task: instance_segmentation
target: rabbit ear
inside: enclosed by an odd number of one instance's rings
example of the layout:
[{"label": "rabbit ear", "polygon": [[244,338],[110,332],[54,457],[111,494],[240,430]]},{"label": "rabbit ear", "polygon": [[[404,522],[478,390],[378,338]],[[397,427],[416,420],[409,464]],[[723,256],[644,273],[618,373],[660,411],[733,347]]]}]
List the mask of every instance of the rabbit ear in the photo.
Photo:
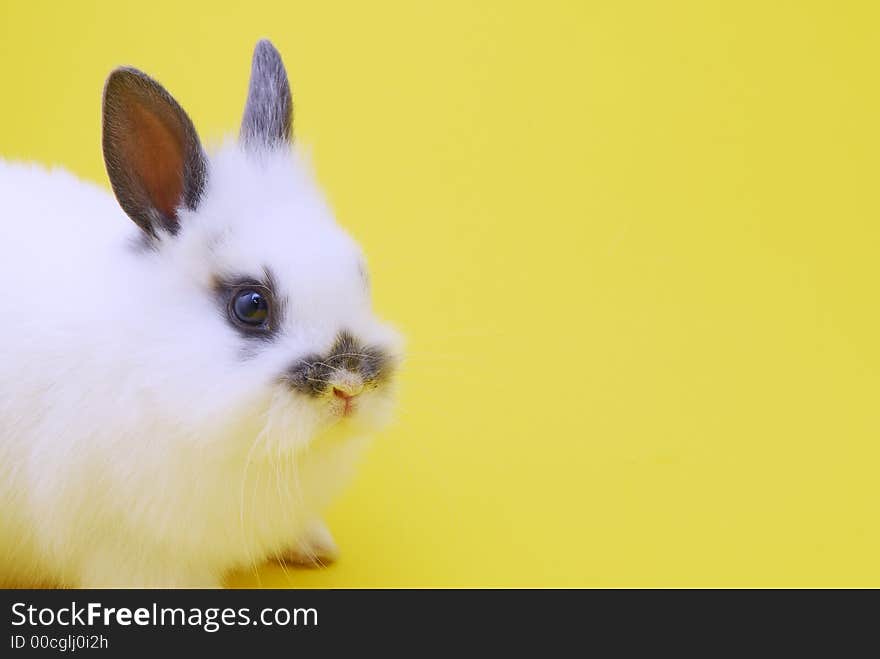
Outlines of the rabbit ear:
[{"label": "rabbit ear", "polygon": [[182,206],[195,211],[205,185],[206,169],[205,156],[193,124],[184,111],[164,88],[144,73],[132,68],[120,68],[113,71],[105,84],[103,102],[103,151],[106,168],[116,197],[124,211],[150,236],[156,237],[160,228],[174,234],[179,227],[178,211]]},{"label": "rabbit ear", "polygon": [[260,40],[254,50],[248,96],[240,131],[240,141],[248,148],[272,147],[289,144],[292,138],[293,105],[287,75],[280,55],[269,40]]}]

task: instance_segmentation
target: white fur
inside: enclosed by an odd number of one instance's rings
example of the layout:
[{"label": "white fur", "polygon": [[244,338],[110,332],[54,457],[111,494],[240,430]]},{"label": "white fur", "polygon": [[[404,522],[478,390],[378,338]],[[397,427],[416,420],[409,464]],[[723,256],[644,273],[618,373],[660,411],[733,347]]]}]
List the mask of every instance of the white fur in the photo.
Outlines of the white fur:
[{"label": "white fur", "polygon": [[[391,408],[389,385],[364,394],[356,415],[341,419],[330,400],[309,398],[279,383],[279,375],[298,358],[329,349],[340,329],[397,354],[397,335],[374,318],[362,275],[360,249],[337,225],[300,158],[284,149],[252,155],[231,142],[210,157],[207,188],[197,212],[181,212],[179,235],[163,237],[158,251],[135,248],[140,230],[125,215],[109,192],[60,170],[0,162],[0,484],[0,582],[76,586],[217,586],[228,569],[255,565],[298,545],[309,546],[308,532],[332,496],[346,482],[367,433],[383,424]],[[277,339],[244,353],[253,340],[238,335],[218,308],[211,284],[215,275],[259,275],[269,267],[288,303],[285,325]]]}]

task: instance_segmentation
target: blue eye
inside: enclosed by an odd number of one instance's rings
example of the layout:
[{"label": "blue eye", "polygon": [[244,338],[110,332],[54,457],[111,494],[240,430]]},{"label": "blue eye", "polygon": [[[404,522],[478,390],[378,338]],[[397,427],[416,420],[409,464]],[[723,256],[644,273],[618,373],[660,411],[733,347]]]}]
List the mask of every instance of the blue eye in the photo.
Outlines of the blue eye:
[{"label": "blue eye", "polygon": [[268,302],[266,298],[258,292],[251,290],[245,290],[236,293],[231,305],[231,309],[237,320],[247,325],[258,326],[265,324],[268,318],[269,308]]}]

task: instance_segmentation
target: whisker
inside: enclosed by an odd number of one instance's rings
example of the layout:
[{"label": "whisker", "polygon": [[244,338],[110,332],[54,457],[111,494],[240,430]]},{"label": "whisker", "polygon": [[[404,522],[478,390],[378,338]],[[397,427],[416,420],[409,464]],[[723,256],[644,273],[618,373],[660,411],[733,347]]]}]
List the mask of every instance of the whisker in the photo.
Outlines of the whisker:
[{"label": "whisker", "polygon": [[254,439],[247,454],[240,484],[240,508],[239,512],[240,530],[243,545],[247,552],[248,557],[255,575],[257,576],[259,582],[260,580],[255,560],[252,553],[245,529],[245,487],[248,471],[254,450],[261,438],[262,433],[259,433]]}]

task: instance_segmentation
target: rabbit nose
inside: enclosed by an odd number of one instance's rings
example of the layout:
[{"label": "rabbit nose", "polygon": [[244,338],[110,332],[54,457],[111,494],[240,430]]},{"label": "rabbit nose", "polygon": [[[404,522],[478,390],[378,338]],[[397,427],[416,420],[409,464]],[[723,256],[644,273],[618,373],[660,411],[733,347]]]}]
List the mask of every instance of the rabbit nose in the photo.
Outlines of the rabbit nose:
[{"label": "rabbit nose", "polygon": [[349,400],[354,396],[337,387],[333,387],[333,393],[335,397],[341,398],[344,400]]},{"label": "rabbit nose", "polygon": [[363,381],[361,377],[353,373],[346,373],[333,378],[331,382],[332,390],[333,395],[344,400],[348,400],[358,395],[363,391],[364,387]]}]

